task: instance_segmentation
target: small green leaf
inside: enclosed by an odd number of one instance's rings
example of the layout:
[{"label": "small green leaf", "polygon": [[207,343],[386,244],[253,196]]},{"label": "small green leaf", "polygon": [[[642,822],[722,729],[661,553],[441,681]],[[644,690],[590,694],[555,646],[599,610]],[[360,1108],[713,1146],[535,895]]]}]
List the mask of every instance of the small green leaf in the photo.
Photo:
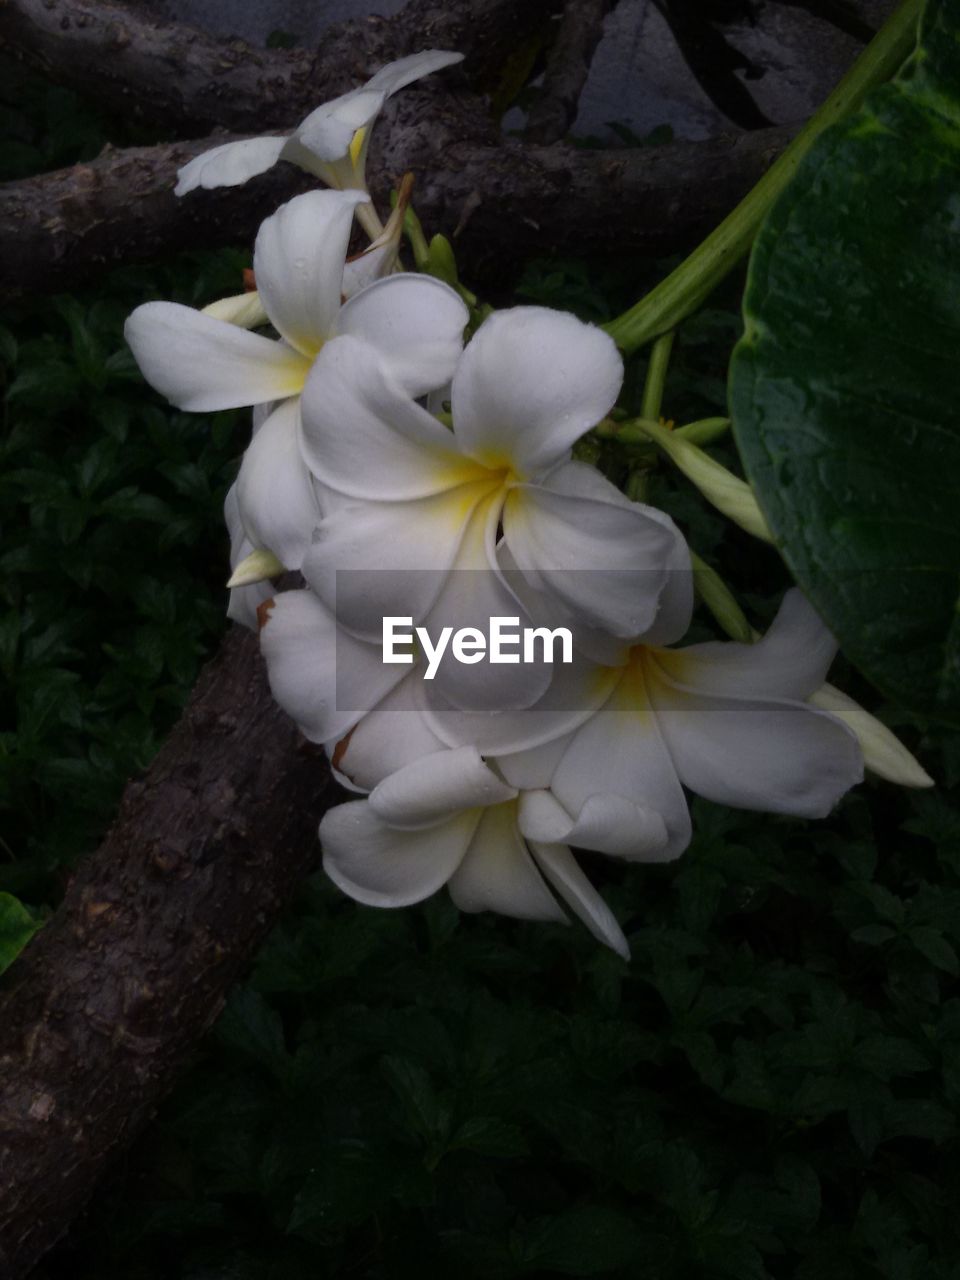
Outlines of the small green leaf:
[{"label": "small green leaf", "polygon": [[0,972],[5,971],[20,953],[32,937],[41,928],[41,922],[15,897],[7,893],[0,893]]},{"label": "small green leaf", "polygon": [[909,930],[909,937],[913,944],[933,965],[954,977],[960,973],[960,966],[956,952],[939,930],[929,926],[917,926]]}]

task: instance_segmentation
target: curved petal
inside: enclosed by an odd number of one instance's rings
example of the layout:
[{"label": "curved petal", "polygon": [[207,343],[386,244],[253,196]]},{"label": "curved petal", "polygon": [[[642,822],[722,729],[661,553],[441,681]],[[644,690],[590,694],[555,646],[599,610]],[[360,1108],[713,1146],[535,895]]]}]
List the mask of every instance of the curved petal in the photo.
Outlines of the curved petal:
[{"label": "curved petal", "polygon": [[764,637],[753,644],[730,642],[707,642],[680,649],[658,651],[657,665],[675,682],[708,694],[804,700],[821,687],[837,650],[837,643],[801,592],[794,588],[787,592],[776,617]]},{"label": "curved petal", "polygon": [[452,376],[463,349],[463,331],[469,320],[469,312],[457,293],[446,284],[429,276],[406,273],[376,281],[349,299],[342,308],[337,323],[337,333],[351,335],[367,342],[377,350],[385,368],[408,394],[417,398],[447,383]]},{"label": "curved petal", "polygon": [[414,693],[422,677],[421,671],[413,671],[356,725],[350,734],[332,746],[331,753],[335,768],[353,785],[363,791],[370,791],[381,782],[408,764],[424,756],[444,750],[446,746],[431,730]]},{"label": "curved petal", "polygon": [[178,408],[198,412],[254,405],[299,394],[303,386],[310,362],[283,342],[278,342],[178,304],[152,301],[137,308],[126,321],[124,333],[145,379]]},{"label": "curved petal", "polygon": [[269,323],[269,318],[262,305],[259,293],[255,290],[217,300],[201,309],[203,314],[233,324],[244,329],[254,329]]},{"label": "curved petal", "polygon": [[885,780],[907,787],[923,788],[935,785],[934,780],[928,775],[919,762],[884,724],[845,694],[830,684],[825,684],[808,699],[812,705],[833,715],[845,723],[855,734],[863,752],[865,768]]},{"label": "curved petal", "polygon": [[575,818],[571,816],[549,790],[523,792],[520,809],[520,829],[525,837],[542,842],[568,844],[625,858],[649,858],[668,845],[668,834],[663,817],[658,811],[643,808],[628,798],[610,793],[588,795]]},{"label": "curved petal", "polygon": [[441,591],[448,571],[455,560],[474,509],[490,493],[490,481],[480,481],[407,503],[352,503],[333,510],[318,526],[315,539],[303,563],[304,577],[345,628],[371,641],[381,643],[384,617],[412,617],[414,626],[423,623]]},{"label": "curved petal", "polygon": [[427,755],[406,765],[377,785],[370,795],[371,810],[384,822],[397,829],[418,830],[435,826],[461,811],[501,804],[514,798],[517,793],[498,778],[472,746]]},{"label": "curved petal", "polygon": [[303,148],[317,160],[329,163],[347,156],[357,131],[370,125],[381,109],[386,96],[385,92],[368,84],[321,105],[306,117],[296,129],[283,158],[292,158],[295,163],[302,163],[298,148]]},{"label": "curved petal", "polygon": [[260,225],[254,253],[254,270],[261,301],[274,326],[290,345],[312,360],[326,340],[334,334],[341,301],[341,288],[345,260],[356,204],[370,201],[364,193],[325,190],[304,193],[286,203]]},{"label": "curved petal", "polygon": [[302,408],[304,455],[316,478],[349,497],[393,501],[421,498],[485,477],[483,471],[457,452],[453,435],[403,391],[383,367],[374,348],[346,334],[327,342],[316,359],[304,389]]},{"label": "curved petal", "polygon": [[409,84],[423,78],[436,71],[463,61],[464,54],[443,50],[429,49],[407,56],[389,63],[378,70],[365,86],[369,90],[376,89],[388,97]]},{"label": "curved petal", "polygon": [[635,661],[621,675],[616,688],[604,707],[575,733],[551,780],[552,793],[570,816],[578,819],[593,797],[599,797],[585,814],[593,834],[599,837],[602,809],[598,805],[615,797],[630,802],[647,815],[660,814],[664,827],[649,821],[637,826],[635,846],[629,855],[623,855],[620,841],[607,847],[598,842],[590,847],[643,861],[669,861],[679,856],[688,845],[691,833],[689,813],[674,763],[659,730],[657,717],[653,714],[642,672]]},{"label": "curved petal", "polygon": [[666,578],[664,564],[676,538],[659,522],[648,519],[643,510],[614,501],[571,496],[540,485],[517,485],[509,491],[503,513],[504,538],[517,565],[530,579],[533,586],[557,598],[573,617],[627,639],[643,635],[655,623]]},{"label": "curved petal", "polygon": [[695,792],[711,800],[734,807],[814,818],[826,817],[844,793],[863,779],[863,756],[854,733],[839,720],[804,703],[772,698],[737,698],[711,695],[675,683],[656,667],[656,656],[651,655],[645,663],[649,674],[648,686],[658,721],[681,780]]},{"label": "curved petal", "polygon": [[452,381],[452,403],[455,432],[465,452],[492,467],[509,466],[522,479],[535,479],[564,457],[571,445],[608,413],[618,395],[623,376],[622,360],[613,341],[599,329],[568,314],[539,307],[519,307],[491,314],[468,345]]},{"label": "curved petal", "polygon": [[320,507],[313,489],[312,477],[302,458],[299,446],[299,401],[295,398],[282,403],[261,426],[244,453],[236,483],[239,515],[253,547],[271,550],[288,570],[298,570],[311,541],[312,532],[321,520]]},{"label": "curved petal", "polygon": [[630,958],[629,945],[613,913],[581,870],[569,848],[559,844],[546,844],[529,841],[528,846],[539,868],[554,889],[600,942],[609,947],[625,960]]},{"label": "curved petal", "polygon": [[373,812],[368,801],[354,801],[329,810],[320,824],[324,871],[341,890],[360,903],[378,907],[401,907],[422,901],[447,882],[461,861],[477,826],[479,814],[475,812],[460,814],[428,831],[405,832],[388,827]]},{"label": "curved petal", "polygon": [[465,856],[449,881],[448,888],[454,902],[461,911],[472,912],[490,910],[515,918],[567,923],[567,917],[548,889],[535,865],[517,828],[515,804],[501,804],[484,812]]},{"label": "curved petal", "polygon": [[197,188],[207,189],[239,185],[271,168],[278,160],[287,140],[286,136],[275,137],[263,136],[221,145],[204,152],[179,169],[175,195],[180,197]]},{"label": "curved petal", "polygon": [[[542,660],[538,649],[535,661],[525,661],[518,641],[529,620],[521,603],[505,583],[496,566],[494,544],[501,500],[498,492],[477,506],[467,525],[457,556],[425,623],[428,634],[435,644],[447,627],[454,638],[433,671],[429,666],[425,677],[434,681],[439,694],[452,706],[463,711],[491,712],[532,707],[549,688],[553,675],[553,664]],[[467,627],[478,632],[485,640],[490,637],[490,648],[469,655],[471,662],[456,651],[456,634]],[[502,635],[514,637],[514,644],[502,644],[504,659],[494,661],[491,619],[507,620]]]},{"label": "curved petal", "polygon": [[[227,616],[231,620],[255,632],[260,628],[257,613],[258,606],[273,595],[273,588],[269,582],[258,582],[247,586],[230,589]],[[246,535],[240,518],[235,484],[228,490],[224,504],[224,517],[230,540],[230,563],[232,571],[255,549]]]},{"label": "curved petal", "polygon": [[[613,502],[625,508],[641,512],[650,523],[660,526],[667,541],[663,559],[664,583],[659,599],[655,621],[643,636],[644,643],[659,645],[671,644],[682,638],[689,628],[694,605],[694,588],[690,550],[684,537],[670,516],[655,507],[633,502],[613,486],[594,467],[572,460],[555,467],[543,481],[543,486],[555,493],[586,500]],[[595,660],[606,660],[598,653]]]},{"label": "curved petal", "polygon": [[[574,663],[555,665],[549,687],[531,706],[510,710],[479,711],[458,709],[447,700],[435,681],[419,686],[426,717],[432,730],[450,747],[473,743],[485,755],[500,757],[515,786],[547,786],[552,768],[546,762],[545,749],[565,737],[591,717],[606,702],[617,680],[617,673],[588,663],[574,650]],[[546,769],[550,770],[543,781],[530,781],[542,777]]]},{"label": "curved petal", "polygon": [[339,739],[388,694],[407,672],[407,668],[382,664],[379,650],[349,637],[337,628],[333,617],[308,590],[295,590],[278,594],[265,609],[268,615],[259,635],[273,697],[309,740],[324,743]]},{"label": "curved petal", "polygon": [[345,299],[349,299],[378,280],[388,276],[394,271],[397,261],[399,246],[397,242],[390,240],[380,244],[372,245],[365,251],[345,261],[342,283],[342,294]]}]

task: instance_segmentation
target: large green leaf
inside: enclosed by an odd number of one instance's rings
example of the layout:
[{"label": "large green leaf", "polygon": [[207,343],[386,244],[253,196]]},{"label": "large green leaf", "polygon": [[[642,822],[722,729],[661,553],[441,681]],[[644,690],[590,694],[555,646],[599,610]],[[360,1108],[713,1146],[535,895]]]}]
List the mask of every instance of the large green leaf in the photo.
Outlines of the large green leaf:
[{"label": "large green leaf", "polygon": [[746,331],[734,354],[731,372],[731,410],[742,462],[788,565],[853,662],[886,694],[917,711],[960,724],[960,94],[960,4],[933,0],[927,7],[918,48],[897,79],[870,94],[861,110],[822,135],[764,224],[753,251],[744,306]]}]

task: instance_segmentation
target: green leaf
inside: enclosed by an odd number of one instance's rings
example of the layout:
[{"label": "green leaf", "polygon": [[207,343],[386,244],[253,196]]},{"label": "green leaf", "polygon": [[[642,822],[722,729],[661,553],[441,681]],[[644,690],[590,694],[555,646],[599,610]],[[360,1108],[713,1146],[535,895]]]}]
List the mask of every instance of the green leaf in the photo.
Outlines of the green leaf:
[{"label": "green leaf", "polygon": [[617,1211],[599,1206],[585,1206],[573,1209],[556,1217],[540,1219],[529,1225],[523,1233],[521,1251],[525,1269],[568,1275],[597,1275],[626,1266],[636,1257],[644,1238],[630,1219]]},{"label": "green leaf", "polygon": [[0,893],[0,972],[6,970],[41,926],[41,922],[35,919],[31,912],[16,898],[7,893]]},{"label": "green leaf", "polygon": [[495,1117],[475,1117],[461,1124],[449,1141],[448,1150],[463,1149],[494,1157],[508,1157],[526,1155],[529,1149],[522,1131],[519,1127]]},{"label": "green leaf", "polygon": [[938,929],[928,926],[917,926],[909,930],[909,936],[915,947],[936,967],[955,977],[960,971],[957,954],[954,949]]},{"label": "green leaf", "polygon": [[918,50],[897,79],[868,96],[862,110],[822,134],[767,219],[754,247],[744,305],[746,332],[734,354],[731,371],[731,414],[745,469],[787,564],[850,658],[882,691],[911,709],[960,724],[960,520],[960,415],[958,411],[960,326],[960,14],[944,0],[930,0]]}]

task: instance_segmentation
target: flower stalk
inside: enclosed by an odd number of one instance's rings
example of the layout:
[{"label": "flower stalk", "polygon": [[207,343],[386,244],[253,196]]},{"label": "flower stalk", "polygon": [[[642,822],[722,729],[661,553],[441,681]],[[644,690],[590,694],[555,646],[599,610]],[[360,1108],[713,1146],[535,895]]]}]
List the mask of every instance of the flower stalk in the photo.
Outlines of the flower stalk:
[{"label": "flower stalk", "polygon": [[792,180],[802,159],[825,129],[859,107],[866,93],[895,74],[914,46],[923,0],[904,0],[843,79],[765,175],[719,226],[665,279],[634,306],[604,326],[620,348],[628,354],[673,329],[697,309],[747,253],[769,209]]}]

